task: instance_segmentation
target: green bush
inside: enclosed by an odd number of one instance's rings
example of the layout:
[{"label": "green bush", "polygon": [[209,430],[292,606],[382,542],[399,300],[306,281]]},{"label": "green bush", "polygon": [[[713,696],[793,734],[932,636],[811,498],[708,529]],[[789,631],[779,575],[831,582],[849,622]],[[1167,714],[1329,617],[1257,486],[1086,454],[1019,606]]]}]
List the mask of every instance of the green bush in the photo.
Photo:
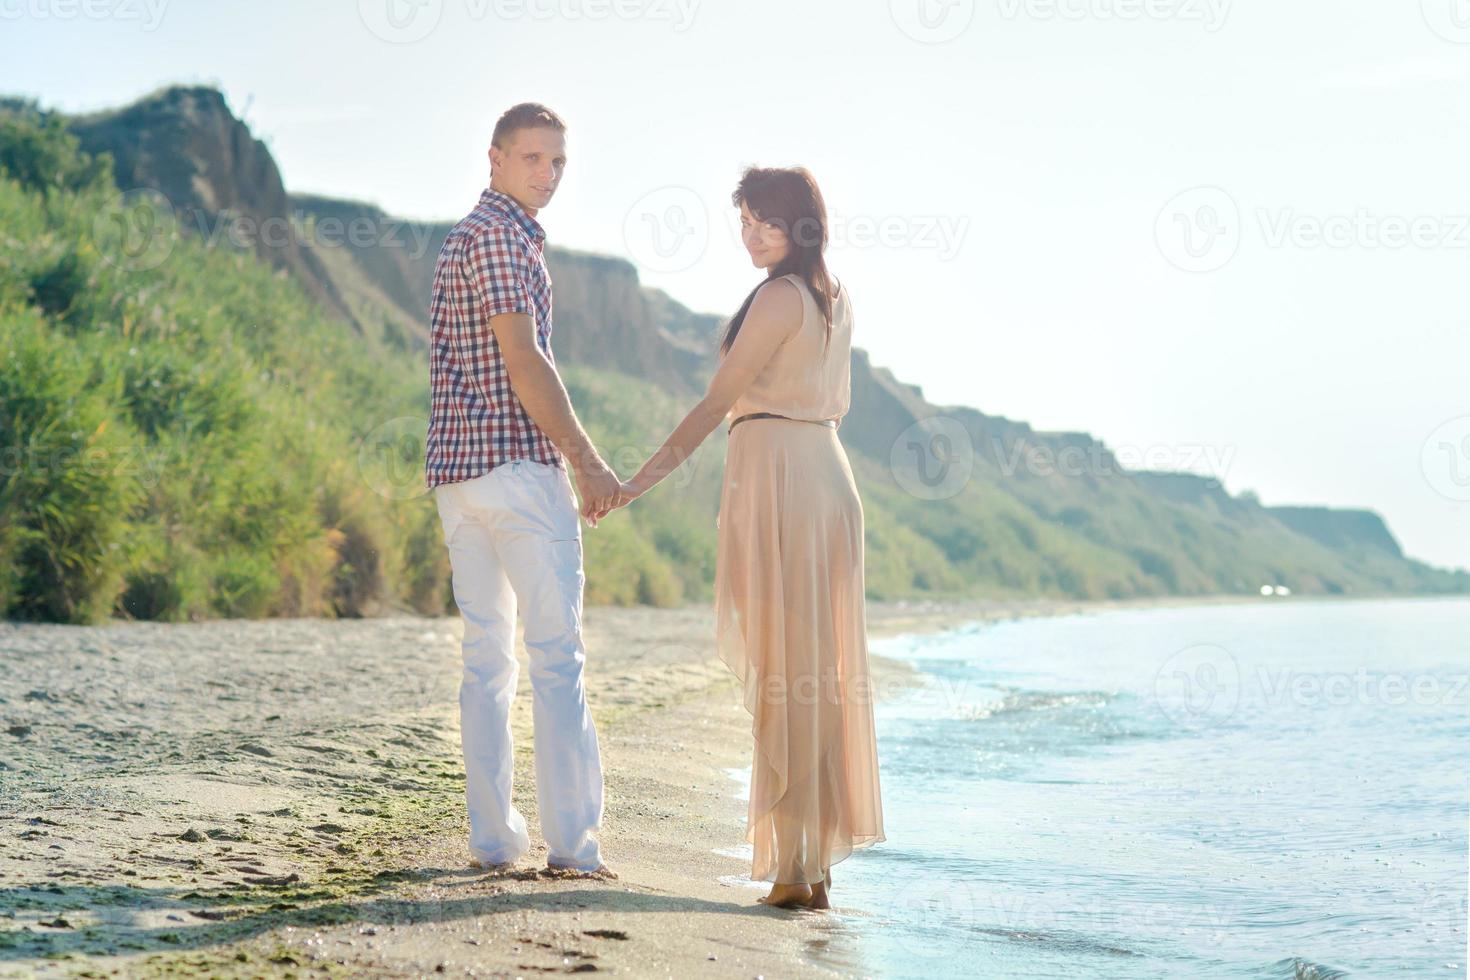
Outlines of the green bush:
[{"label": "green bush", "polygon": [[136,440],[126,423],[115,415],[103,390],[93,385],[87,350],[56,343],[49,325],[29,311],[4,311],[0,316],[5,345],[0,360],[0,453],[4,461],[0,483],[0,550],[9,559],[1,588],[7,617],[89,623],[108,615],[118,594],[127,557],[128,521],[138,495]]},{"label": "green bush", "polygon": [[25,100],[3,99],[0,103],[0,174],[7,175],[25,188],[44,192],[53,189],[72,190],[111,185],[112,176],[111,161],[108,157],[94,158],[80,151],[78,140],[66,129],[63,117],[40,110],[34,103]]}]

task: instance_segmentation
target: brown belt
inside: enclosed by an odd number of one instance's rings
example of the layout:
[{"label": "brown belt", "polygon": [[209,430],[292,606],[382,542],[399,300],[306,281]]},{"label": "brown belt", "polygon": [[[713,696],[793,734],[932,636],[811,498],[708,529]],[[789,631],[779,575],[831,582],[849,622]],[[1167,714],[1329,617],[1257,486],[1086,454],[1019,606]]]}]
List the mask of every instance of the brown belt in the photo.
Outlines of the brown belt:
[{"label": "brown belt", "polygon": [[796,419],[774,413],[760,412],[742,415],[731,422],[727,432],[731,430],[737,425],[747,420],[771,418],[805,422],[812,424],[822,425],[833,428],[837,427],[837,420],[830,419],[818,420]]}]

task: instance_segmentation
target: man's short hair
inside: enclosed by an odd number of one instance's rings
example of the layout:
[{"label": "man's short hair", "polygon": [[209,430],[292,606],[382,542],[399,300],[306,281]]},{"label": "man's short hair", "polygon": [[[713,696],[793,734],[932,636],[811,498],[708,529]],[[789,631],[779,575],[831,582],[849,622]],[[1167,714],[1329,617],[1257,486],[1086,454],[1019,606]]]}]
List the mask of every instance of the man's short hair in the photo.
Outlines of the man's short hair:
[{"label": "man's short hair", "polygon": [[504,151],[511,137],[519,130],[538,127],[547,127],[559,132],[565,132],[566,126],[562,119],[550,109],[539,103],[528,102],[515,105],[502,114],[496,124],[492,138],[492,145]]}]

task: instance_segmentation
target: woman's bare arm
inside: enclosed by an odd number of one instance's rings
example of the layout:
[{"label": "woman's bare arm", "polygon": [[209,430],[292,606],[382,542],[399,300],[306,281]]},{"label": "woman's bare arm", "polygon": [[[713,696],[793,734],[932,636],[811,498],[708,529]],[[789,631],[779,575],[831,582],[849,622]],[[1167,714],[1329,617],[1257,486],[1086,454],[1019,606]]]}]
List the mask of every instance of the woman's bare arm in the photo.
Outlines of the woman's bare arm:
[{"label": "woman's bare arm", "polygon": [[621,505],[648,491],[689,458],[726,416],[736,401],[749,387],[770,360],[777,348],[799,330],[803,315],[802,300],[796,285],[784,279],[777,279],[762,286],[754,299],[733,345],[723,358],[704,395],[632,479],[627,481]]}]

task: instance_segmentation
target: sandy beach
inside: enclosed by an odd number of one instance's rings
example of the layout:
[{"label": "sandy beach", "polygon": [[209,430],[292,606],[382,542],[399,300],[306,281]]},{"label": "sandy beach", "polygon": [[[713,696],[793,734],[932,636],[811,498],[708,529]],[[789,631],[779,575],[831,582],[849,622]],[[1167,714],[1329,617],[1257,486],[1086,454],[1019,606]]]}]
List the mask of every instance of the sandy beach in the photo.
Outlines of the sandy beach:
[{"label": "sandy beach", "polygon": [[[713,656],[711,612],[697,609],[596,608],[586,611],[587,681],[604,757],[607,805],[601,843],[618,880],[560,877],[546,871],[536,821],[528,673],[524,665],[515,709],[517,804],[527,816],[537,852],[508,874],[469,868],[458,730],[459,619],[213,621],[195,624],[119,623],[90,627],[0,623],[0,958],[0,976],[125,975],[533,976],[554,973],[729,977],[862,975],[860,950],[839,916],[758,906],[747,860],[719,854],[742,844],[745,812],[726,770],[749,764],[749,723],[730,672]],[[977,621],[1133,607],[1251,601],[1250,596],[1125,602],[985,601],[869,604],[871,637],[946,630]],[[880,697],[902,690],[910,676],[904,664],[874,656],[874,682]],[[835,868],[834,905],[843,909],[841,864]]]}]

